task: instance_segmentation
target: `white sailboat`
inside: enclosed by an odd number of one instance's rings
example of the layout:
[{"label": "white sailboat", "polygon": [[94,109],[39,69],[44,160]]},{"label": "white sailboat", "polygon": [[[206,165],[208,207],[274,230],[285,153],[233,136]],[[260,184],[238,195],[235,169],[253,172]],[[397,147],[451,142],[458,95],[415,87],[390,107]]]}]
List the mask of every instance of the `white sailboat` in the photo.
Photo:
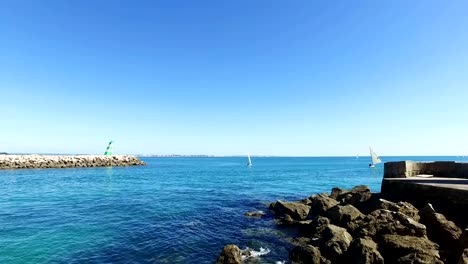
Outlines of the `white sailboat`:
[{"label": "white sailboat", "polygon": [[369,147],[371,159],[371,164],[370,162],[369,167],[373,167],[377,164],[382,162],[379,156],[373,151],[371,147]]},{"label": "white sailboat", "polygon": [[251,159],[249,154],[247,155],[248,157],[248,161],[247,166],[252,166],[252,164]]}]

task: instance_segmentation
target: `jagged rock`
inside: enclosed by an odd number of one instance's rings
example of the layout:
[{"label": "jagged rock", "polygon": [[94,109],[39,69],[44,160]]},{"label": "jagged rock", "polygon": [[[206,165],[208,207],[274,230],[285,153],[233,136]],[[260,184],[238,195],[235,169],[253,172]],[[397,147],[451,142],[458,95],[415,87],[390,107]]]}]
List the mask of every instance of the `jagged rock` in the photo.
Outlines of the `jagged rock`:
[{"label": "jagged rock", "polygon": [[322,243],[323,243],[321,248],[323,255],[333,262],[341,258],[341,257],[347,250],[353,238],[347,231],[345,228],[340,227],[330,224],[323,231],[323,238]]},{"label": "jagged rock", "polygon": [[305,220],[307,217],[309,213],[310,207],[304,204],[297,202],[288,202],[278,201],[276,202],[271,204],[270,206],[275,213],[279,216],[283,216],[287,214],[293,218],[291,219],[298,220]]},{"label": "jagged rock", "polygon": [[238,246],[231,244],[226,246],[225,246],[222,251],[216,262],[216,264],[242,264],[241,251]]},{"label": "jagged rock", "polygon": [[338,202],[334,199],[324,194],[318,194],[320,195],[313,196],[311,209],[309,213],[309,218],[313,219],[314,218],[319,215],[321,215],[326,211],[332,207],[338,204]]},{"label": "jagged rock", "polygon": [[325,228],[330,224],[330,220],[326,217],[318,216],[318,217],[311,221],[310,224],[306,225],[301,225],[298,230],[300,235],[302,236],[309,237],[313,237],[317,238],[322,236],[322,233]]},{"label": "jagged rock", "polygon": [[418,222],[419,222],[420,218],[419,214],[419,210],[410,203],[401,201],[397,203],[398,208],[397,212],[400,212],[410,217],[414,220]]},{"label": "jagged rock", "polygon": [[368,202],[366,209],[371,211],[367,213],[369,213],[375,210],[382,209],[384,209],[395,212],[400,212],[412,218],[416,221],[419,221],[420,217],[419,216],[419,210],[411,204],[406,202],[400,202],[396,203],[380,198],[378,199],[369,199],[369,204]]},{"label": "jagged rock", "polygon": [[380,238],[379,245],[379,250],[384,258],[386,263],[392,263],[397,262],[397,260],[410,254],[415,253],[425,254],[433,257],[440,260],[439,250],[439,246],[435,243],[425,238],[419,237],[410,236],[392,235],[384,235]]},{"label": "jagged rock", "polygon": [[321,264],[321,254],[320,249],[311,245],[300,245],[302,246],[297,246],[294,248],[292,250],[289,254],[289,259],[295,263],[300,264]]},{"label": "jagged rock", "polygon": [[458,264],[468,264],[468,248],[465,248],[462,253],[462,256],[461,254],[459,261],[458,259]]},{"label": "jagged rock", "polygon": [[357,219],[361,219],[365,217],[364,216],[358,209],[351,205],[347,205],[343,206],[339,205],[336,205],[324,213],[325,216],[329,218],[332,224],[347,228],[349,223]]},{"label": "jagged rock", "polygon": [[384,260],[382,256],[377,249],[377,244],[370,238],[355,238],[351,243],[347,251],[346,255],[346,259],[348,263],[361,264],[383,264]]},{"label": "jagged rock", "polygon": [[348,191],[345,189],[340,188],[336,187],[335,187],[333,188],[332,188],[331,192],[330,197],[334,199],[337,199],[338,196]]},{"label": "jagged rock", "polygon": [[397,264],[443,264],[445,263],[438,258],[436,256],[418,252],[419,253],[412,253],[402,257],[397,260]]},{"label": "jagged rock", "polygon": [[246,212],[245,215],[249,217],[261,217],[265,215],[267,215],[262,211],[254,211],[250,212]]},{"label": "jagged rock", "polygon": [[312,244],[311,241],[313,240],[309,237],[295,237],[291,238],[287,238],[286,240],[291,244],[295,246],[298,246]]},{"label": "jagged rock", "polygon": [[437,213],[434,209],[431,204],[426,204],[426,206],[420,211],[421,221],[423,223],[427,226],[428,230],[428,237],[435,242],[439,243],[443,247],[449,249],[453,249],[458,248],[460,235],[462,234],[462,230],[456,226],[454,222],[447,220],[443,214]]},{"label": "jagged rock", "polygon": [[372,194],[369,187],[364,185],[360,185],[355,187],[348,191],[344,192],[337,196],[336,200],[340,202],[341,205],[351,204],[352,205],[363,202],[371,198]]},{"label": "jagged rock", "polygon": [[373,238],[386,234],[404,235],[408,235],[422,237],[426,236],[426,227],[423,225],[415,221],[411,218],[399,212],[394,212],[387,210],[383,209],[379,209],[366,216],[360,223],[360,225],[354,230],[353,234],[357,237],[362,237],[369,236]]}]

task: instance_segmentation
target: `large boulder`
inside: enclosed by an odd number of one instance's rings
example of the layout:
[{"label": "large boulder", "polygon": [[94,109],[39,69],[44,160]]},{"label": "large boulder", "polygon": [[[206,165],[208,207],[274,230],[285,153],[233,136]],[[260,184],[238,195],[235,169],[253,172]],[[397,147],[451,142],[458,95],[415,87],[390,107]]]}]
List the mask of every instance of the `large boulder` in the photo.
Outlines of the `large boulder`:
[{"label": "large boulder", "polygon": [[310,208],[309,206],[299,202],[290,202],[278,201],[276,202],[271,204],[270,207],[278,216],[283,216],[287,213],[292,219],[297,220],[305,220],[309,214]]},{"label": "large boulder", "polygon": [[428,237],[433,241],[438,243],[443,247],[449,249],[457,249],[459,245],[459,239],[462,232],[460,228],[456,226],[454,222],[447,220],[443,214],[437,213],[434,209],[431,204],[426,204],[426,206],[420,211],[421,221],[423,223],[427,226],[428,230]]},{"label": "large boulder", "polygon": [[323,194],[319,194],[312,197],[312,202],[311,209],[308,217],[312,219],[319,215],[323,215],[324,211],[325,212],[332,207],[338,204],[338,203],[335,199],[331,198],[327,195]]},{"label": "large boulder", "polygon": [[354,230],[353,235],[357,237],[363,237],[368,236],[375,238],[385,234],[408,235],[422,237],[426,236],[426,227],[422,224],[415,221],[411,218],[399,212],[394,212],[387,210],[383,209],[379,209],[366,216],[360,223],[358,227]]},{"label": "large boulder", "polygon": [[321,262],[321,253],[318,247],[315,247],[311,245],[301,245],[293,248],[289,254],[289,259],[295,263],[300,264],[320,264]]},{"label": "large boulder", "polygon": [[386,263],[395,263],[399,259],[413,253],[418,253],[428,255],[433,257],[436,259],[440,259],[439,250],[439,246],[435,243],[425,238],[412,236],[390,235],[384,235],[380,238],[379,245],[379,250],[384,258]]},{"label": "large boulder", "polygon": [[349,223],[357,219],[361,219],[365,217],[364,216],[358,209],[351,205],[347,205],[343,206],[339,205],[336,205],[324,213],[325,216],[329,218],[332,224],[347,228]]},{"label": "large boulder", "polygon": [[377,249],[377,245],[372,239],[368,238],[357,238],[352,241],[347,251],[346,256],[347,263],[364,264],[383,264],[384,260],[382,256]]},{"label": "large boulder", "polygon": [[299,235],[301,236],[313,238],[318,238],[322,237],[322,233],[325,228],[330,224],[330,220],[325,217],[319,216],[312,220],[310,224],[306,225],[300,225],[299,228]]},{"label": "large boulder", "polygon": [[[340,202],[341,205],[352,204],[350,205],[355,205],[359,203],[361,203],[371,198],[372,194],[369,187],[364,185],[360,185],[355,187],[348,191],[342,192],[341,194],[337,195],[336,200]],[[332,193],[333,195],[333,190]]]},{"label": "large boulder", "polygon": [[416,253],[412,253],[405,256],[399,258],[397,261],[398,264],[443,264],[445,263],[438,258],[436,256],[418,252]]},{"label": "large boulder", "polygon": [[347,250],[353,238],[347,231],[345,228],[340,227],[330,224],[323,230],[322,235],[322,244],[321,248],[323,255],[333,262],[339,260]]},{"label": "large boulder", "polygon": [[241,264],[242,262],[241,251],[238,246],[231,244],[226,246],[225,246],[222,251],[216,262],[216,264]]}]

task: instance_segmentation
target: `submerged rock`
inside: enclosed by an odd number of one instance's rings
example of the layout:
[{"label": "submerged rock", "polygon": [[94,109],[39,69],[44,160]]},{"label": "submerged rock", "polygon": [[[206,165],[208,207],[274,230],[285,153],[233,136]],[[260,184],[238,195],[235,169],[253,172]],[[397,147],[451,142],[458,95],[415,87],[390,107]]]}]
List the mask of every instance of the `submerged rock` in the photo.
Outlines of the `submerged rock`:
[{"label": "submerged rock", "polygon": [[368,238],[357,238],[352,241],[347,251],[346,255],[346,259],[347,263],[364,264],[384,264],[384,259],[380,253],[377,249],[377,245],[372,239]]},{"label": "submerged rock", "polygon": [[231,244],[226,246],[225,246],[222,251],[216,262],[216,264],[241,264],[242,262],[241,251],[238,246],[234,245],[235,244]]},{"label": "submerged rock", "polygon": [[250,211],[252,212],[247,212],[246,211],[245,216],[252,217],[261,217],[265,215],[267,215],[262,211]]}]

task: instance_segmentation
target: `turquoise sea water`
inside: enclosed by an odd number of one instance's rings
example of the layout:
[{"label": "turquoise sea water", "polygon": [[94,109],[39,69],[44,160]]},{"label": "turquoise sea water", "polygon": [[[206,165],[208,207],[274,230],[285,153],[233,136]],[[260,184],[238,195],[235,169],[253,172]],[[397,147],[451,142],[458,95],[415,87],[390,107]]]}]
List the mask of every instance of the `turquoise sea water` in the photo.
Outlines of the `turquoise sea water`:
[{"label": "turquoise sea water", "polygon": [[[369,185],[373,191],[379,192],[383,169],[382,163],[373,169],[368,167],[369,157],[277,158],[252,158],[253,167],[246,167],[246,157],[223,158],[144,158],[148,165],[143,167],[14,170],[0,170],[0,263],[213,263],[224,245],[231,243],[257,250],[261,247],[271,249],[270,253],[262,257],[258,263],[271,263],[287,259],[288,244],[284,241],[287,230],[276,227],[271,216],[259,219],[244,217],[245,212],[255,210],[267,211],[268,204],[278,199],[298,200],[319,192],[328,192],[335,186],[348,188],[361,184]],[[383,161],[400,160],[460,160],[454,157],[383,157]]]}]

